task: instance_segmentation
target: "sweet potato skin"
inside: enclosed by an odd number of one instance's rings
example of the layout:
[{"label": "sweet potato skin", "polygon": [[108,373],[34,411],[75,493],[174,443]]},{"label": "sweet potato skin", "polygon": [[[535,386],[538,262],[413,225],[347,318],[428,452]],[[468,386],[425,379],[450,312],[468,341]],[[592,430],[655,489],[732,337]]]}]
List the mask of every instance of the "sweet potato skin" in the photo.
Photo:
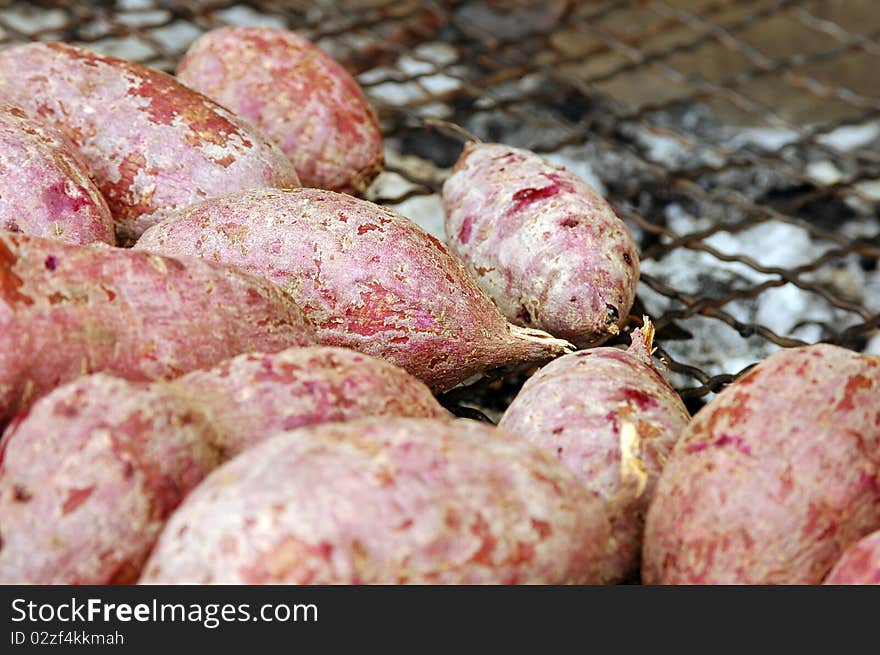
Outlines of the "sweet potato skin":
[{"label": "sweet potato skin", "polygon": [[15,415],[34,398],[81,375],[103,370],[131,380],[169,379],[244,352],[256,350],[274,350],[315,343],[313,329],[294,302],[271,282],[230,267],[195,259],[185,261],[132,250],[71,245],[55,240],[0,232],[0,425]]},{"label": "sweet potato skin", "polygon": [[101,584],[134,583],[165,521],[189,490],[220,462],[218,455],[210,445],[209,428],[196,413],[157,386],[130,382],[101,373],[78,379],[40,399],[6,431],[0,444],[0,539],[0,584]]},{"label": "sweet potato skin", "polygon": [[89,176],[88,169],[71,142],[58,130],[29,115],[19,107],[6,103],[0,103],[0,204],[0,230],[60,239],[71,243],[84,244],[99,242],[116,245],[113,219],[105,200]]},{"label": "sweet potato skin", "polygon": [[177,66],[178,79],[251,121],[277,142],[293,163],[303,186],[357,193],[364,191],[383,166],[383,143],[377,115],[352,76],[326,53],[308,40],[288,30],[270,27],[225,27],[209,31],[196,40]]},{"label": "sweet potato skin", "polygon": [[676,446],[662,474],[646,520],[642,575],[645,583],[692,584],[818,584],[849,545],[880,526],[880,405],[880,359],[833,346],[821,344],[776,352],[722,392],[695,416]]},{"label": "sweet potato skin", "polygon": [[611,206],[576,175],[549,162],[530,151],[492,143],[468,143],[441,190],[446,214],[445,226],[448,246],[464,263],[509,320],[517,325],[541,329],[583,348],[602,344],[624,324],[634,301],[639,275],[638,249],[625,223],[616,216]]},{"label": "sweet potato skin", "polygon": [[680,397],[656,369],[640,330],[634,330],[632,344],[628,350],[606,347],[584,350],[558,358],[540,370],[528,380],[502,416],[499,427],[523,437],[548,451],[577,475],[586,486],[601,498],[612,525],[614,544],[609,550],[610,567],[617,581],[626,579],[637,571],[640,557],[645,515],[664,464],[690,418],[689,414]]},{"label": "sweet potato skin", "polygon": [[369,416],[391,416],[437,418],[450,418],[449,414],[436,400],[426,385],[392,364],[348,349],[316,346],[291,348],[275,353],[246,353],[225,361],[212,368],[191,372],[169,382],[170,390],[205,415],[214,429],[223,458],[230,458],[279,432],[325,422],[347,421]]},{"label": "sweet potato skin", "polygon": [[848,548],[826,578],[823,584],[830,585],[880,585],[880,529],[865,537]]},{"label": "sweet potato skin", "polygon": [[70,137],[89,167],[117,222],[117,234],[121,243],[132,241],[148,226],[174,209],[205,198],[244,188],[299,186],[295,171],[283,152],[254,126],[166,74],[138,64],[65,43],[51,42],[19,45],[0,52],[0,85],[8,99],[56,126]]},{"label": "sweet potato skin", "polygon": [[239,266],[273,281],[293,297],[315,326],[321,344],[354,349],[393,362],[437,390],[443,390],[489,368],[532,359],[550,359],[570,346],[543,333],[533,333],[510,325],[447,248],[408,219],[373,203],[330,191],[304,188],[287,191],[264,189],[239,192],[193,205],[146,231],[134,248],[178,256],[195,256]]},{"label": "sweet potato skin", "polygon": [[140,583],[366,584],[403,583],[582,583],[603,581],[602,561],[609,528],[597,501],[572,474],[537,447],[487,425],[463,419],[451,421],[370,418],[346,423],[324,424],[280,434],[221,466],[194,491],[169,521],[145,569]]}]

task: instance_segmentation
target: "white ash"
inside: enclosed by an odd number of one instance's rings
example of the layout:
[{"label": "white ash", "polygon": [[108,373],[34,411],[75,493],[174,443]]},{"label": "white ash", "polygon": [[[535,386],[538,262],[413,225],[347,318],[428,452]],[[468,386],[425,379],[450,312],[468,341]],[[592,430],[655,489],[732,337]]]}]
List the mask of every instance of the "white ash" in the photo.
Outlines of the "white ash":
[{"label": "white ash", "polygon": [[452,109],[446,104],[439,102],[433,102],[419,105],[414,112],[423,118],[431,118],[445,120],[449,121],[452,117]]},{"label": "white ash", "polygon": [[[763,326],[778,335],[810,343],[825,339],[847,327],[864,321],[858,314],[835,307],[819,295],[785,282],[782,286],[767,288],[757,296],[732,300],[719,309],[743,324]],[[744,337],[723,322],[712,318],[695,315],[675,321],[676,325],[692,334],[692,338],[685,341],[667,341],[659,344],[677,361],[696,367],[711,375],[734,374],[774,352],[780,347],[758,335]],[[762,273],[740,262],[725,262],[702,250],[678,248],[659,260],[645,259],[641,265],[642,272],[685,294],[702,297],[720,297],[736,289],[748,289],[767,280],[784,280],[777,275]],[[836,244],[815,238],[798,226],[771,220],[737,233],[720,232],[702,241],[724,255],[746,255],[763,266],[789,270],[811,263]],[[880,311],[880,274],[863,270],[856,255],[848,255],[811,273],[802,273],[801,280],[821,284],[835,296],[865,307],[870,311]],[[649,315],[662,316],[671,311],[686,311],[687,303],[655,293],[643,280],[639,287],[639,296]],[[667,207],[668,229],[682,236],[706,228],[710,221],[689,214],[675,204]],[[687,376],[672,373],[672,381],[679,389],[694,383]]]},{"label": "white ash", "polygon": [[387,81],[369,87],[368,92],[371,99],[375,99],[385,104],[399,106],[406,105],[420,100],[425,96],[424,92],[415,81],[400,82],[394,81]]},{"label": "white ash", "polygon": [[819,185],[826,186],[832,185],[840,181],[844,175],[830,160],[823,160],[822,161],[812,162],[807,165],[805,171],[806,175],[815,183]]},{"label": "white ash", "polygon": [[166,49],[173,52],[185,52],[196,38],[197,39],[203,32],[187,21],[178,20],[173,22],[168,25],[152,30],[150,34],[156,41]]},{"label": "white ash", "polygon": [[383,172],[373,182],[365,195],[368,200],[381,200],[383,204],[400,214],[412,220],[421,227],[440,240],[445,240],[444,217],[442,202],[439,195],[415,195],[399,203],[392,202],[394,198],[400,197],[417,187],[398,174],[391,172]]},{"label": "white ash", "polygon": [[13,29],[24,34],[33,35],[39,33],[62,29],[68,22],[68,16],[66,12],[60,9],[47,9],[40,7],[24,5],[19,3],[3,9],[3,20]]},{"label": "white ash", "polygon": [[154,7],[154,2],[151,0],[117,0],[117,4],[121,12],[122,11],[130,11],[147,10]]},{"label": "white ash", "polygon": [[[451,66],[457,59],[457,52],[448,44],[431,42],[419,45],[411,51],[398,57],[393,65],[373,68],[363,72],[358,77],[359,83],[366,87],[367,94],[373,99],[388,105],[403,106],[425,100],[430,95],[439,95],[455,91],[461,87],[462,81],[454,75],[464,75],[467,71],[462,67]],[[448,111],[439,111],[435,106],[430,115],[448,115]]]},{"label": "white ash", "polygon": [[702,165],[716,167],[723,165],[724,160],[718,153],[691,139],[685,138],[679,138],[670,133],[646,129],[644,125],[638,125],[629,124],[621,127],[621,132],[633,138],[643,151],[647,160],[669,168],[686,168],[697,165]]},{"label": "white ash", "polygon": [[414,56],[420,59],[430,61],[438,67],[445,66],[457,61],[459,55],[457,50],[450,44],[443,42],[428,42],[417,45],[412,51]]},{"label": "white ash", "polygon": [[116,14],[115,18],[120,23],[133,28],[146,28],[161,25],[167,21],[171,16],[171,12],[166,9],[153,9],[128,12],[122,11]]},{"label": "white ash", "polygon": [[404,74],[409,76],[424,75],[438,71],[438,64],[414,50],[411,54],[408,53],[401,56],[397,59],[396,68]]},{"label": "white ash", "polygon": [[[420,184],[415,184],[397,173],[390,171],[383,171],[371,184],[364,196],[369,200],[378,201],[411,220],[441,241],[445,241],[444,213],[440,194],[419,193],[398,203],[394,200],[412,191],[420,188]],[[449,170],[440,168],[429,160],[409,155],[404,156],[393,146],[397,145],[393,141],[385,147],[385,158],[387,166],[405,171],[415,179],[422,180],[427,184],[438,187],[449,174]]]},{"label": "white ash", "polygon": [[440,240],[445,242],[444,213],[442,201],[439,195],[432,195],[428,196],[414,196],[401,203],[391,206],[395,211],[410,218],[428,232]]},{"label": "white ash", "polygon": [[826,134],[818,136],[815,140],[821,144],[842,151],[850,151],[868,146],[880,138],[880,123],[873,121],[858,125],[850,125],[842,126]]},{"label": "white ash", "polygon": [[104,54],[135,61],[144,61],[156,55],[156,51],[152,46],[135,36],[129,36],[120,38],[107,38],[95,43],[86,46]]},{"label": "white ash", "polygon": [[442,70],[446,71],[429,74],[435,70],[434,64],[409,60],[420,65],[411,67],[401,82],[401,75],[393,68],[375,68],[360,74],[358,80],[370,98],[381,103],[394,106],[405,106],[423,101],[430,96],[452,93],[461,87],[462,81],[454,76],[464,71],[454,66]]},{"label": "white ash", "polygon": [[735,150],[748,145],[755,146],[767,152],[775,152],[787,145],[797,142],[799,138],[798,132],[794,130],[775,128],[743,128],[734,130],[732,135],[724,144],[728,149]]},{"label": "white ash", "polygon": [[281,17],[266,13],[261,12],[245,5],[237,5],[214,12],[214,15],[225,23],[235,26],[262,27],[277,27],[282,28],[286,27],[284,20]]}]

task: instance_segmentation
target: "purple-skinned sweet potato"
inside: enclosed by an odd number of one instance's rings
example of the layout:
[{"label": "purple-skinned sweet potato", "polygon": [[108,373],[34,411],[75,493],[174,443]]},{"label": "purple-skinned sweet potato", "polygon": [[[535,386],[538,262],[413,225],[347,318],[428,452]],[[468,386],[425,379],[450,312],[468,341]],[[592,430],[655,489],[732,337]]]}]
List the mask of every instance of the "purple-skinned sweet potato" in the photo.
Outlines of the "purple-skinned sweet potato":
[{"label": "purple-skinned sweet potato", "polygon": [[610,205],[579,177],[529,151],[491,143],[468,143],[443,187],[447,242],[510,321],[520,326],[538,328],[583,348],[598,345],[617,333],[627,319],[635,297],[639,273],[638,249],[625,223],[617,217]]},{"label": "purple-skinned sweet potato", "polygon": [[820,344],[778,351],[728,387],[697,413],[679,440],[662,473],[646,519],[642,568],[643,582],[650,584],[819,584],[847,547],[880,526],[880,359],[830,345]]},{"label": "purple-skinned sweet potato", "polygon": [[77,147],[113,213],[120,242],[132,241],[147,227],[175,209],[205,198],[245,188],[300,186],[294,168],[282,151],[253,125],[166,74],[126,60],[108,56],[65,43],[51,42],[14,46],[0,52],[0,84],[4,97],[31,113],[36,114],[65,133]]},{"label": "purple-skinned sweet potato", "polygon": [[70,245],[57,240],[0,232],[0,426],[35,398],[83,374],[104,371],[132,380],[169,379],[194,369],[210,366],[235,355],[256,350],[270,351],[316,343],[313,329],[294,302],[273,283],[232,267],[196,259],[180,260],[151,253],[106,247]]},{"label": "purple-skinned sweet potato", "polygon": [[140,583],[355,584],[411,583],[456,584],[596,583],[605,581],[604,560],[610,529],[599,502],[571,473],[540,448],[491,426],[464,419],[453,420],[371,418],[345,423],[329,423],[280,434],[230,460],[202,482],[168,522],[144,570]]},{"label": "purple-skinned sweet potato", "polygon": [[846,550],[826,578],[823,584],[828,585],[880,585],[880,529],[861,539]]},{"label": "purple-skinned sweet potato", "polygon": [[305,38],[285,29],[270,27],[224,27],[209,31],[194,42],[176,69],[178,79],[251,121],[277,142],[292,161],[303,186],[355,193],[362,192],[383,167],[383,143],[377,116],[354,78],[325,52]]},{"label": "purple-skinned sweet potato", "polygon": [[527,360],[552,359],[570,345],[543,332],[516,327],[508,323],[466,270],[444,245],[406,218],[370,202],[330,191],[304,188],[287,191],[268,189],[243,191],[193,205],[146,231],[134,248],[181,256],[197,256],[238,266],[272,280],[291,295],[314,324],[321,344],[351,348],[395,363],[437,390],[445,390],[484,370]]},{"label": "purple-skinned sweet potato", "polygon": [[617,580],[626,579],[638,569],[645,515],[664,464],[691,417],[681,399],[655,367],[651,355],[653,328],[647,320],[644,328],[635,330],[628,350],[606,347],[578,351],[554,360],[529,379],[507,409],[499,423],[500,427],[525,438],[550,452],[577,475],[586,486],[601,498],[612,525],[614,544],[609,550],[610,566]]},{"label": "purple-skinned sweet potato", "polygon": [[100,242],[116,245],[113,219],[105,200],[89,176],[88,169],[73,145],[62,133],[48,124],[34,118],[18,107],[8,104],[0,104],[0,230],[18,232],[81,244]]},{"label": "purple-skinned sweet potato", "polygon": [[167,518],[188,492],[221,461],[211,445],[210,428],[197,413],[159,386],[125,381],[102,373],[83,377],[43,397],[6,429],[0,447],[0,584],[123,584],[135,581]]},{"label": "purple-skinned sweet potato", "polygon": [[214,429],[218,445],[225,459],[234,456],[280,431],[294,429],[323,422],[346,421],[369,416],[387,416],[445,418],[451,417],[422,382],[390,363],[347,349],[317,346],[301,348],[296,347],[273,353],[246,353],[223,362],[212,368],[190,372],[170,382],[170,390],[206,416]]}]

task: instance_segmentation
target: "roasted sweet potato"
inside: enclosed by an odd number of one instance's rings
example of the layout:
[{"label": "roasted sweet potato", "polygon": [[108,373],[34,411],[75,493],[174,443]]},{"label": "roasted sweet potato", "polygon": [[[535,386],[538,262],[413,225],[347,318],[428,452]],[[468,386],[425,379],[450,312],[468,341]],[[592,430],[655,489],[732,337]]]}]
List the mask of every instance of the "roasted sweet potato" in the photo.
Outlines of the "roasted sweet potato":
[{"label": "roasted sweet potato", "polygon": [[689,420],[689,414],[681,399],[656,368],[651,357],[653,326],[646,320],[646,328],[635,330],[628,350],[606,347],[578,351],[554,360],[529,379],[504,413],[498,427],[520,435],[547,450],[579,476],[582,482],[602,499],[607,514],[612,522],[615,544],[608,552],[616,580],[627,579],[638,571],[645,515],[664,464]]},{"label": "roasted sweet potato", "polygon": [[0,51],[0,84],[5,98],[51,123],[70,137],[89,167],[114,216],[121,243],[134,240],[147,227],[175,209],[205,198],[240,189],[258,187],[291,187],[300,185],[294,168],[283,152],[254,126],[166,74],[135,63],[65,43],[51,42],[20,45]]},{"label": "roasted sweet potato", "polygon": [[778,351],[721,392],[692,419],[662,473],[646,521],[642,571],[643,581],[650,584],[770,584],[819,584],[847,547],[880,526],[880,360],[839,347],[820,344]]},{"label": "roasted sweet potato", "polygon": [[210,445],[209,426],[185,404],[157,385],[134,383],[100,373],[78,379],[38,400],[28,414],[20,416],[3,435],[0,451],[0,584],[92,584],[133,583],[136,579],[167,517],[193,487],[220,462],[218,454]]},{"label": "roasted sweet potato", "polygon": [[194,369],[209,366],[235,355],[254,350],[278,350],[295,345],[310,345],[315,342],[314,331],[294,302],[273,283],[231,267],[193,258],[184,261],[145,252],[105,247],[76,246],[55,240],[0,232],[0,426],[38,396],[83,374],[105,371],[133,380],[169,379]]},{"label": "roasted sweet potato", "polygon": [[321,344],[352,348],[395,363],[437,390],[444,390],[486,369],[526,360],[552,359],[570,345],[543,332],[519,328],[508,323],[446,247],[406,218],[378,205],[340,193],[305,188],[288,191],[268,189],[239,192],[193,205],[146,231],[135,247],[176,256],[197,256],[238,266],[276,282],[295,299],[315,325]]},{"label": "roasted sweet potato", "polygon": [[177,67],[178,79],[253,122],[278,143],[291,160],[304,186],[355,193],[363,191],[383,167],[383,144],[378,119],[355,79],[325,52],[305,38],[291,31],[270,27],[222,27],[208,32],[195,41]]},{"label": "roasted sweet potato", "polygon": [[619,332],[633,304],[639,275],[638,250],[625,223],[618,218],[609,204],[577,176],[529,151],[491,143],[468,143],[443,187],[447,242],[510,321],[521,326],[539,328],[582,347],[596,346]]},{"label": "roasted sweet potato", "polygon": [[169,521],[145,569],[141,583],[360,584],[403,583],[601,583],[610,529],[599,502],[572,474],[541,449],[488,425],[462,419],[451,421],[373,418],[345,423],[330,423],[279,434],[216,469],[188,498]]},{"label": "roasted sweet potato", "polygon": [[423,383],[392,364],[348,349],[328,347],[295,347],[275,353],[246,353],[225,361],[210,369],[193,371],[170,382],[170,389],[206,417],[212,426],[224,458],[231,457],[279,432],[324,422],[345,421],[370,416],[391,416],[437,418],[450,417]]},{"label": "roasted sweet potato", "polygon": [[89,176],[88,169],[73,145],[60,131],[28,114],[14,105],[0,103],[0,229],[63,240],[71,243],[86,244],[96,242],[116,244],[113,219],[105,200]]}]

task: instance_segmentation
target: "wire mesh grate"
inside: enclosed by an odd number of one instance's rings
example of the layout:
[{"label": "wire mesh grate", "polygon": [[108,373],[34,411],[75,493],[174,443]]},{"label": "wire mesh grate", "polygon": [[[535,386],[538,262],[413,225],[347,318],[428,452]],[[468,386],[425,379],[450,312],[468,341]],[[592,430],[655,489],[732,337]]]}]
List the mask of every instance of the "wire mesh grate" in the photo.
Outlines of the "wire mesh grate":
[{"label": "wire mesh grate", "polygon": [[[439,190],[463,144],[448,124],[458,125],[482,138],[533,149],[581,174],[607,197],[634,232],[641,246],[643,271],[634,315],[649,314],[656,323],[660,355],[669,365],[672,381],[693,409],[752,364],[781,347],[824,341],[880,355],[880,99],[874,79],[880,56],[880,15],[873,0],[626,0],[586,2],[555,0],[272,2],[121,0],[114,2],[0,2],[0,47],[32,39],[72,41],[169,71],[198,34],[224,24],[285,26],[313,39],[355,73],[380,115],[386,140],[388,168],[367,192],[369,198],[397,209],[442,237]],[[446,400],[500,412],[522,381],[523,371],[506,371],[449,393]]]}]

